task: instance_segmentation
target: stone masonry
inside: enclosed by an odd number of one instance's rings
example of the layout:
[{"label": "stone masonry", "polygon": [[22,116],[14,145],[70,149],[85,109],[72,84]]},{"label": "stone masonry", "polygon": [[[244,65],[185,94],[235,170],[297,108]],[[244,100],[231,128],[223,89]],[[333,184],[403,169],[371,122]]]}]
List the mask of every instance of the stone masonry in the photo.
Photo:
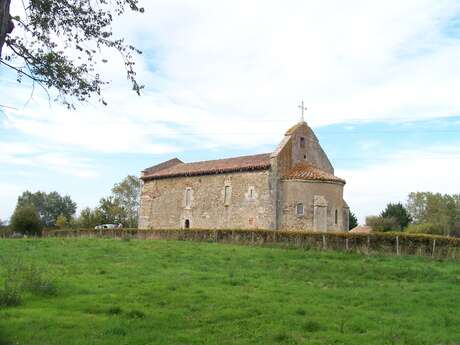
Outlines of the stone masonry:
[{"label": "stone masonry", "polygon": [[343,189],[345,181],[333,175],[334,170],[312,129],[303,121],[288,130],[278,148],[272,153],[201,162],[185,163],[176,158],[143,170],[141,178],[144,182],[142,191],[139,227],[145,229],[201,228],[218,229],[238,228],[243,229],[283,229],[319,231],[348,231],[348,207],[343,198]]}]

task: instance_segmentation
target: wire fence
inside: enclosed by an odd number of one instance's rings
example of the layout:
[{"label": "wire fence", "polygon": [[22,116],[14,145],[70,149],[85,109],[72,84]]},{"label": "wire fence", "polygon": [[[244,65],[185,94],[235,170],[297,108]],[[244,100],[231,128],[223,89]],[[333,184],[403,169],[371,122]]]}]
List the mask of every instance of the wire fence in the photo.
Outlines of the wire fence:
[{"label": "wire fence", "polygon": [[132,229],[104,229],[100,230],[88,229],[78,230],[47,230],[43,232],[43,237],[62,237],[109,238],[122,239],[196,241],[201,242],[226,243],[252,245],[265,245],[285,247],[353,252],[369,255],[377,254],[402,256],[400,255],[412,255],[439,258],[460,259],[460,239],[452,237],[395,233],[380,233],[362,234],[343,232],[318,232],[234,229],[217,230],[209,229],[175,229],[171,230],[153,229],[146,230]]}]

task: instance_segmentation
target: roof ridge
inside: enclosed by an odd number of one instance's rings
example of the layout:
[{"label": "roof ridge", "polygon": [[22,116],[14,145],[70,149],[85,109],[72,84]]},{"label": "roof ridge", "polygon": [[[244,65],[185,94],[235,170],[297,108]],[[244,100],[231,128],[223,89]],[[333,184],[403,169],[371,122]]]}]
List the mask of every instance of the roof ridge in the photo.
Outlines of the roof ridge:
[{"label": "roof ridge", "polygon": [[245,155],[241,156],[237,156],[225,158],[215,159],[199,161],[185,162],[181,162],[183,165],[192,164],[202,163],[215,162],[228,160],[242,158],[246,158],[260,156],[268,155],[268,156],[272,153],[260,153],[262,154]]},{"label": "roof ridge", "polygon": [[[200,161],[196,162],[171,164],[167,168],[156,169],[154,168],[146,171],[141,178],[146,180],[153,179],[157,179],[169,177],[190,176],[213,174],[232,172],[258,170],[264,170],[270,168],[270,153],[264,153],[262,154],[250,155],[226,158],[214,160]],[[161,163],[160,166],[165,163]]]}]

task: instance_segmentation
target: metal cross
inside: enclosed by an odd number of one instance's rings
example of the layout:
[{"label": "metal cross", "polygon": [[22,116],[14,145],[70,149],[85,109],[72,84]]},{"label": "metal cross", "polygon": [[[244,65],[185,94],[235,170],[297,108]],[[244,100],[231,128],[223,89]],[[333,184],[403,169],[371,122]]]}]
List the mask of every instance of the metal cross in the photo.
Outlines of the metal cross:
[{"label": "metal cross", "polygon": [[304,106],[304,101],[303,101],[300,103],[302,104],[297,107],[301,109],[301,120],[303,123],[304,119],[304,109],[306,112],[307,108],[307,107]]}]

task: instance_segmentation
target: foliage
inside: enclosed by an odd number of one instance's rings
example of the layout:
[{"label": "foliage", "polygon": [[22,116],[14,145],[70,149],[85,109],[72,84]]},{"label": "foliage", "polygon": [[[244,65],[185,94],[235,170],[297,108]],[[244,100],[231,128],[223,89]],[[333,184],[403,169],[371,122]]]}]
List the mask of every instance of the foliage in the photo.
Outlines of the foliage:
[{"label": "foliage", "polygon": [[2,262],[1,268],[3,279],[3,286],[0,290],[0,307],[8,307],[15,306],[21,304],[22,299],[21,292],[21,285],[17,278],[18,278],[18,273],[17,275],[18,267],[15,265],[8,265],[8,262]]},{"label": "foliage", "polygon": [[57,217],[55,224],[58,228],[62,229],[66,227],[68,223],[68,221],[65,215],[61,214]]},{"label": "foliage", "polygon": [[140,179],[131,175],[129,175],[119,183],[115,184],[112,190],[112,195],[105,198],[100,199],[99,204],[95,209],[87,207],[82,210],[78,220],[78,224],[81,228],[88,229],[92,228],[97,225],[104,224],[118,224],[120,223],[130,228],[137,228],[138,222],[138,215],[140,203],[140,190],[141,186]]},{"label": "foliage", "polygon": [[409,233],[426,234],[430,234],[443,235],[443,232],[441,228],[437,225],[430,223],[412,223],[414,224],[410,224],[406,230]]},{"label": "foliage", "polygon": [[353,212],[349,212],[349,230],[350,230],[358,226],[358,220],[356,216]]},{"label": "foliage", "polygon": [[369,216],[367,217],[366,218],[366,225],[371,227],[373,231],[381,232],[394,231],[399,231],[401,230],[400,223],[397,218],[391,217],[373,216]]},{"label": "foliage", "polygon": [[97,225],[102,223],[102,220],[98,218],[99,215],[100,214],[88,207],[87,207],[83,209],[82,210],[78,219],[78,224],[81,228],[85,229],[89,229],[92,228]]},{"label": "foliage", "polygon": [[20,258],[10,257],[2,260],[0,272],[4,278],[3,288],[0,288],[0,306],[7,307],[15,306],[22,303],[24,292],[28,292],[35,295],[42,296],[52,296],[57,294],[57,286],[55,282],[44,269],[40,268],[33,262],[25,264]]},{"label": "foliage", "polygon": [[141,180],[133,175],[129,175],[121,181],[123,182],[115,184],[112,190],[112,194],[115,202],[123,209],[126,216],[122,221],[124,225],[130,228],[137,228],[138,224],[138,218],[140,203]]},{"label": "foliage", "polygon": [[3,222],[1,219],[0,221],[0,237],[8,237],[10,235],[11,231],[11,230],[6,224],[6,222]]},{"label": "foliage", "polygon": [[[0,257],[22,256],[26,264],[33,261],[39,267],[45,267],[60,274],[57,278],[64,291],[56,298],[31,296],[25,293],[20,309],[0,308],[0,318],[5,339],[17,344],[83,344],[104,345],[153,343],[158,344],[264,344],[268,345],[283,344],[344,344],[363,345],[386,344],[457,344],[460,336],[459,331],[460,280],[458,262],[431,260],[425,258],[369,256],[335,252],[201,243],[178,241],[123,241],[93,238],[72,240],[46,239],[31,241],[0,241]],[[112,314],[106,312],[113,306],[118,306],[121,312]],[[133,310],[139,311],[137,319],[129,318]]]},{"label": "foliage", "polygon": [[445,235],[449,235],[450,232],[454,230],[456,222],[460,222],[460,194],[456,194],[452,195],[427,192],[417,192],[415,193],[410,193],[408,199],[407,208],[415,223],[418,224],[427,223],[435,225],[438,230],[436,233],[440,232]]},{"label": "foliage", "polygon": [[70,219],[76,212],[76,203],[67,195],[62,197],[57,191],[48,193],[38,191],[34,193],[27,191],[22,193],[22,195],[18,197],[17,207],[33,206],[38,212],[43,226],[48,228],[56,226],[56,221],[59,215],[63,215],[66,219]]},{"label": "foliage", "polygon": [[[137,95],[143,87],[137,83],[134,67],[134,54],[141,52],[122,38],[113,37],[112,24],[115,17],[123,14],[127,8],[135,12],[144,12],[143,8],[138,6],[138,0],[119,0],[115,1],[97,0],[27,0],[22,1],[24,13],[22,17],[17,15],[13,16],[9,14],[9,4],[11,0],[2,0],[0,8],[0,63],[16,71],[20,83],[24,75],[45,89],[54,88],[57,92],[56,99],[69,107],[74,108],[74,102],[86,101],[93,95],[97,96],[102,103],[106,104],[101,94],[102,88],[108,82],[102,81],[95,68],[100,62],[106,63],[107,50],[113,50],[119,53],[123,61],[128,79]],[[4,57],[2,57],[2,49],[4,45],[8,48]]]},{"label": "foliage", "polygon": [[408,213],[405,207],[400,203],[391,203],[387,204],[386,209],[382,212],[380,216],[383,218],[391,218],[396,219],[399,229],[403,229],[407,227],[411,221],[411,217]]},{"label": "foliage", "polygon": [[[156,229],[143,230],[122,228],[109,231],[102,231],[90,229],[68,230],[48,230],[44,233],[44,237],[69,237],[112,238],[121,239],[128,242],[132,239],[181,240],[204,242],[236,243],[237,244],[278,246],[285,248],[303,248],[364,253],[368,255],[374,254],[429,256],[435,258],[441,258],[460,259],[460,239],[444,236],[424,235],[395,232],[373,232],[369,234],[346,232],[311,232],[290,230],[286,231],[257,229],[253,230],[243,229]],[[436,241],[435,249],[432,245]]]},{"label": "foliage", "polygon": [[11,218],[11,227],[13,231],[18,232],[22,234],[33,235],[41,235],[42,225],[37,210],[31,206],[24,206],[22,207],[17,207],[14,212]]},{"label": "foliage", "polygon": [[53,278],[43,269],[36,266],[36,265],[32,263],[29,265],[22,265],[22,275],[20,275],[22,282],[21,287],[25,290],[30,292],[33,294],[43,296],[53,296],[57,294],[57,286]]},{"label": "foliage", "polygon": [[113,196],[109,196],[100,200],[98,208],[96,210],[97,218],[101,220],[101,223],[105,223],[114,224],[123,223],[126,219],[126,211],[120,203]]}]

